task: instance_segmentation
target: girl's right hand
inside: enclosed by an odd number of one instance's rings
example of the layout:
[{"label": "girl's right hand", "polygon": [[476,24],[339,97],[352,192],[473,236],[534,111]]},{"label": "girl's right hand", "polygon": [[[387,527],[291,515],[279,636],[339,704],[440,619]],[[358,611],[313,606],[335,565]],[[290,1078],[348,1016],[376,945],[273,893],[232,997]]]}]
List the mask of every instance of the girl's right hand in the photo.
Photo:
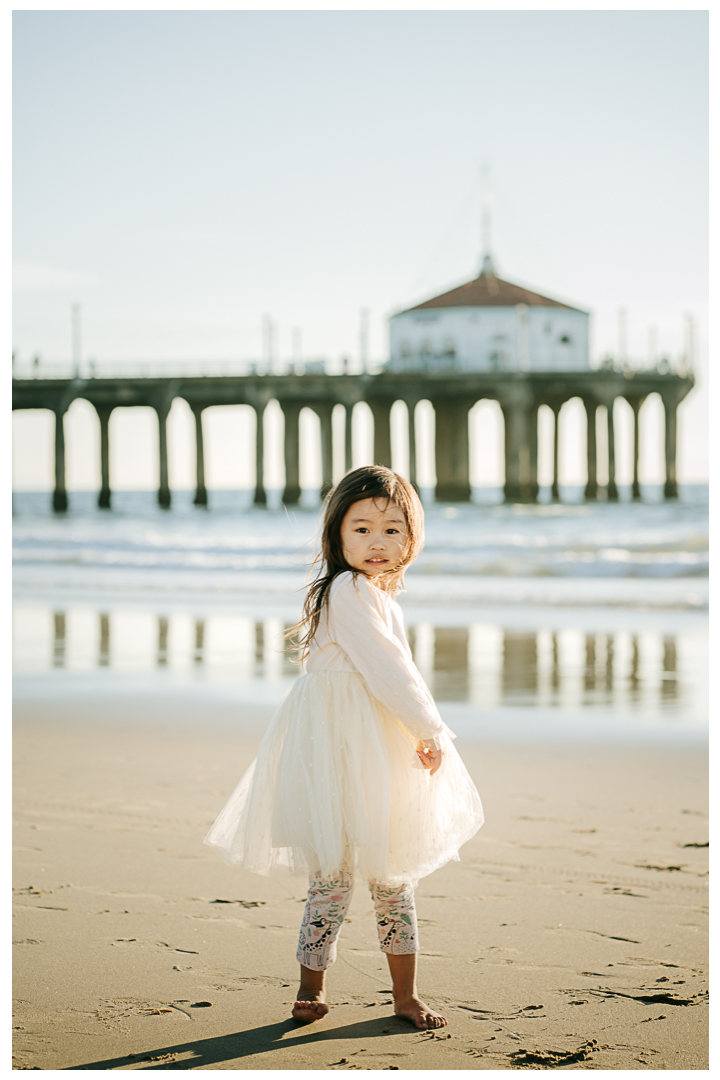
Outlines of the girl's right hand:
[{"label": "girl's right hand", "polygon": [[429,745],[425,742],[420,741],[417,745],[416,751],[422,765],[425,769],[429,770],[431,777],[435,774],[441,766],[443,754],[442,750],[433,745]]}]

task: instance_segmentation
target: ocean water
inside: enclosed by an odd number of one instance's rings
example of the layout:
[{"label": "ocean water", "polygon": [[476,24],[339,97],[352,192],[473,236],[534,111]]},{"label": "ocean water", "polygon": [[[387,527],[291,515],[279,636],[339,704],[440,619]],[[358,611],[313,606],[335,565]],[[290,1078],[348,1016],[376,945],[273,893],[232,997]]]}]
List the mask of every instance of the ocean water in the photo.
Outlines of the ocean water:
[{"label": "ocean water", "polygon": [[[704,737],[707,719],[708,488],[687,487],[678,503],[664,503],[652,489],[643,503],[584,504],[575,491],[561,504],[503,506],[497,492],[480,491],[477,505],[426,505],[426,543],[401,599],[413,655],[457,735],[492,738],[612,738],[695,739]],[[193,507],[190,492],[177,493],[171,511],[159,510],[151,493],[119,492],[111,512],[96,510],[94,493],[72,493],[69,514],[52,515],[47,494],[15,493],[13,524],[15,596],[14,631],[15,694],[25,698],[78,694],[180,694],[201,700],[215,694],[243,704],[277,702],[301,671],[292,654],[284,652],[284,633],[298,618],[319,529],[318,505],[285,512],[275,492],[269,510],[252,509],[248,492],[212,492],[210,510]]]}]

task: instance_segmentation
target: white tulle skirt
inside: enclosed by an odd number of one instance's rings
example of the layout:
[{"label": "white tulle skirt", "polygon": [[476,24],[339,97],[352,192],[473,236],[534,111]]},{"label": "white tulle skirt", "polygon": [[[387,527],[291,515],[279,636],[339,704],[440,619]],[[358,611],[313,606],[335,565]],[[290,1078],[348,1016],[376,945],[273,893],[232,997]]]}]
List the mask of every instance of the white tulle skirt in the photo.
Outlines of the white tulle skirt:
[{"label": "white tulle skirt", "polygon": [[303,674],[284,698],[261,743],[257,758],[250,766],[207,835],[205,843],[219,852],[228,862],[265,875],[277,867],[288,867],[297,874],[330,877],[344,867],[365,881],[394,882],[417,880],[458,856],[458,849],[478,831],[484,819],[479,795],[450,739],[445,737],[443,763],[434,777],[421,767],[415,752],[416,738],[369,694],[361,677],[348,671]]}]

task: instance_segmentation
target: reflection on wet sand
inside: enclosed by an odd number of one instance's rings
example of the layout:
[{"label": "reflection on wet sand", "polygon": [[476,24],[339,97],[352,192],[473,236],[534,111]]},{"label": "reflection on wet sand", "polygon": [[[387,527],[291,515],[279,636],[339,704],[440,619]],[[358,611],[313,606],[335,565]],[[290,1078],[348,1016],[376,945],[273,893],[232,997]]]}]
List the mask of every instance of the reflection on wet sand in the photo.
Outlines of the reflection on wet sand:
[{"label": "reflection on wet sand", "polygon": [[664,699],[671,699],[677,697],[678,693],[677,668],[677,645],[674,637],[665,636],[663,639],[663,669],[664,675],[661,687],[661,692]]},{"label": "reflection on wet sand", "polygon": [[508,697],[517,692],[535,692],[537,688],[538,671],[537,656],[537,635],[533,633],[504,632],[503,637],[502,664],[502,676],[503,696]]},{"label": "reflection on wet sand", "polygon": [[65,667],[66,621],[66,617],[64,612],[55,612],[53,616],[54,624],[53,647],[53,658],[52,662],[54,667]]},{"label": "reflection on wet sand", "polygon": [[199,664],[203,663],[204,655],[205,625],[204,620],[198,619],[195,622],[195,645],[193,657],[194,663]]},{"label": "reflection on wet sand", "polygon": [[98,666],[103,667],[110,666],[110,616],[103,612],[100,616],[100,636],[98,658]]},{"label": "reflection on wet sand", "polygon": [[442,673],[443,700],[456,701],[466,701],[468,697],[469,681],[469,670],[468,655],[469,633],[467,628],[453,628],[443,628],[441,633],[435,630],[434,670],[436,674]]},{"label": "reflection on wet sand", "polygon": [[256,622],[254,627],[255,641],[255,666],[257,675],[262,676],[263,672],[265,645],[264,622]]},{"label": "reflection on wet sand", "polygon": [[[421,622],[408,627],[408,638],[414,659],[438,701],[468,702],[483,708],[501,705],[576,706],[653,704],[671,708],[683,701],[685,690],[678,637],[652,632],[587,633],[578,629],[519,631],[483,623],[450,627]],[[299,676],[298,650],[287,636],[292,624],[273,618],[257,621],[238,616],[218,615],[201,618],[122,612],[94,614],[85,610],[47,611],[45,625],[49,632],[49,666],[78,668],[91,666],[136,669],[151,665],[158,667],[207,666],[232,668],[238,677],[270,679]]]},{"label": "reflection on wet sand", "polygon": [[158,616],[157,655],[157,666],[166,666],[168,662],[168,620],[166,617]]}]

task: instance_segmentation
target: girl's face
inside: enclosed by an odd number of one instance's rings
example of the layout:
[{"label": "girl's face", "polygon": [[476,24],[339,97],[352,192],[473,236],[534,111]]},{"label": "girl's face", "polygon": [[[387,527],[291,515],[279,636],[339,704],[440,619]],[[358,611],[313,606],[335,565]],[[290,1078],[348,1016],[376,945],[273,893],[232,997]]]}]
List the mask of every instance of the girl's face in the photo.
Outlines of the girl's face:
[{"label": "girl's face", "polygon": [[391,500],[366,498],[353,504],[346,513],[341,526],[341,540],[345,558],[349,565],[370,577],[394,569],[401,562],[408,539],[407,525],[403,512]]}]

